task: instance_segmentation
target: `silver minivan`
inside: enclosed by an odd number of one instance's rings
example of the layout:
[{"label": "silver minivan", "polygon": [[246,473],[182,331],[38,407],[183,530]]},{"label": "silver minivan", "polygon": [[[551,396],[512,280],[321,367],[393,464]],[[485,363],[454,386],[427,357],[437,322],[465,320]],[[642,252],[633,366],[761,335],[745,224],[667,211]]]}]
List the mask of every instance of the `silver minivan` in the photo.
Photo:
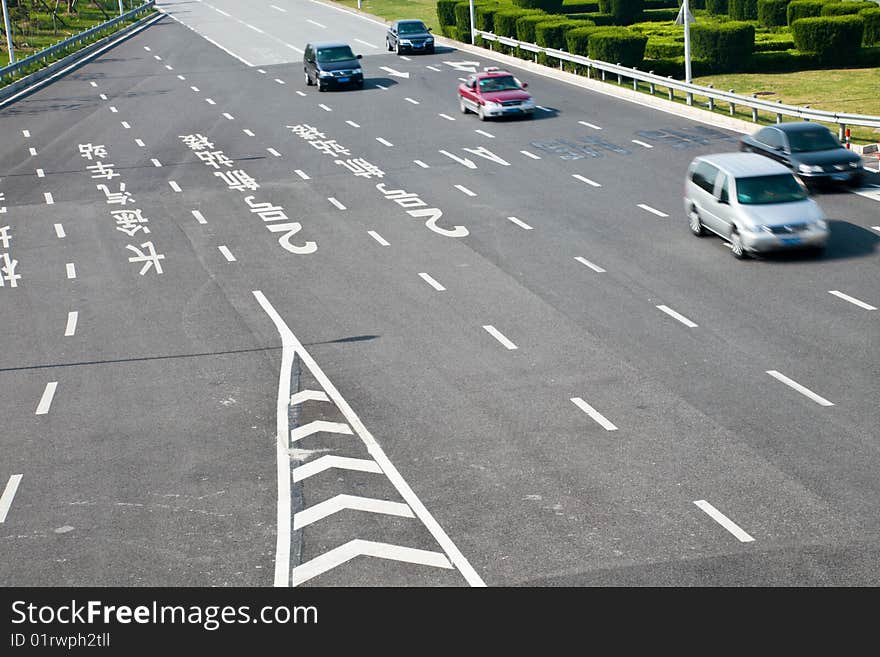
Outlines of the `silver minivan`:
[{"label": "silver minivan", "polygon": [[684,206],[691,232],[700,237],[711,231],[729,242],[733,256],[741,259],[755,253],[789,249],[810,249],[818,254],[827,244],[829,233],[825,215],[806,189],[785,165],[753,153],[723,153],[695,157],[688,168],[684,191]]}]

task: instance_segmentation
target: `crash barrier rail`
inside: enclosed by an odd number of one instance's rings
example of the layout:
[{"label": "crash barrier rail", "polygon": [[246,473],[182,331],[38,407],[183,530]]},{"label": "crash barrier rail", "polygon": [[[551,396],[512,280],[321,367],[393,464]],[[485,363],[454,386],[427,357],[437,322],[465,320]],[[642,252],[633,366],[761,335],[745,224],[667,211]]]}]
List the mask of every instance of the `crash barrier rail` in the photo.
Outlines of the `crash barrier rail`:
[{"label": "crash barrier rail", "polygon": [[856,126],[880,128],[880,117],[876,116],[832,112],[762,100],[755,95],[746,96],[705,86],[696,85],[633,68],[592,59],[560,50],[548,48],[479,30],[474,30],[474,34],[489,42],[496,42],[503,45],[534,53],[536,64],[538,53],[559,60],[559,68],[563,69],[563,62],[569,62],[586,67],[587,78],[593,78],[593,70],[597,71],[603,81],[610,75],[616,75],[618,84],[623,84],[623,78],[632,80],[632,90],[639,91],[639,83],[647,83],[650,94],[655,96],[657,87],[667,88],[669,100],[673,100],[675,91],[685,92],[687,105],[694,105],[694,97],[707,98],[703,105],[711,111],[715,111],[715,105],[718,101],[729,103],[729,114],[734,117],[736,105],[750,107],[753,122],[758,123],[758,111],[764,111],[775,115],[777,123],[781,123],[783,115],[803,120],[837,124],[840,140],[845,140],[847,126]]},{"label": "crash barrier rail", "polygon": [[114,27],[150,10],[155,5],[155,0],[147,0],[147,2],[112,19],[88,29],[29,56],[6,66],[0,69],[0,82],[12,77],[36,63],[46,63],[55,55],[89,40],[101,32]]}]

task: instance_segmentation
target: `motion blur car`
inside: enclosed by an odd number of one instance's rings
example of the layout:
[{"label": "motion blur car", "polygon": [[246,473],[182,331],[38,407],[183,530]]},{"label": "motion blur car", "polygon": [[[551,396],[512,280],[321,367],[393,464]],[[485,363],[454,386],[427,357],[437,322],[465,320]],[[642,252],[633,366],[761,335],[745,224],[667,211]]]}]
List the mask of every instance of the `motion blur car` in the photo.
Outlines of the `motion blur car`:
[{"label": "motion blur car", "polygon": [[348,44],[340,42],[307,43],[304,52],[304,69],[306,85],[317,85],[319,91],[347,86],[352,86],[362,89],[364,85],[363,71],[360,62],[362,55],[355,55]]},{"label": "motion blur car", "polygon": [[491,117],[512,116],[532,117],[536,107],[531,95],[526,91],[528,84],[519,82],[511,73],[495,67],[487,67],[483,71],[470,75],[465,82],[459,85],[458,90],[460,109],[463,114],[474,112],[484,121]]},{"label": "motion blur car", "polygon": [[754,153],[738,153],[734,152],[699,156],[692,161],[687,172],[684,191],[684,206],[691,232],[700,237],[711,231],[728,241],[735,257],[742,260],[751,254],[788,249],[810,249],[818,255],[828,242],[829,232],[824,213],[801,182],[784,165]]},{"label": "motion blur car", "polygon": [[864,174],[862,161],[859,155],[845,148],[827,127],[810,122],[791,122],[764,127],[753,134],[744,136],[740,139],[739,146],[740,151],[758,153],[782,163],[797,174],[807,184],[813,186],[822,183],[834,183],[858,186],[863,179]]},{"label": "motion blur car", "polygon": [[435,52],[434,39],[431,33],[431,28],[427,27],[421,20],[399,20],[393,22],[389,27],[386,34],[386,46],[389,51],[394,51],[399,55],[407,52],[432,54]]}]

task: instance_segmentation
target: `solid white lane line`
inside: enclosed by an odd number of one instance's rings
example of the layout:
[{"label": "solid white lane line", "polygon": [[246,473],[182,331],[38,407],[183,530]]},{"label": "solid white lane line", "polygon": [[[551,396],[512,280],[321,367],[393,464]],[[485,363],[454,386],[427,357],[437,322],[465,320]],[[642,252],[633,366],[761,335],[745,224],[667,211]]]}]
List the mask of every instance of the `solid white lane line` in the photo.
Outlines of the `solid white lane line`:
[{"label": "solid white lane line", "polygon": [[332,108],[331,108],[324,104],[319,104],[319,107],[324,110],[328,112],[332,112]]},{"label": "solid white lane line", "polygon": [[276,157],[281,157],[281,155],[278,151],[273,148],[267,148],[267,151],[271,154]]},{"label": "solid white lane line", "polygon": [[378,49],[378,47],[372,44],[357,38],[353,39],[362,44],[372,48]]},{"label": "solid white lane line", "polygon": [[521,150],[520,152],[524,155],[532,159],[539,160],[541,159],[541,157],[530,152],[525,150]]},{"label": "solid white lane line", "polygon": [[114,106],[110,106],[109,108],[112,113],[117,113],[118,111],[118,109]]},{"label": "solid white lane line", "polygon": [[367,232],[373,239],[383,246],[390,246],[389,242],[388,242],[380,235],[375,231],[371,230]]},{"label": "solid white lane line", "polygon": [[534,228],[529,225],[516,217],[510,216],[506,218],[513,223],[526,230],[531,230]]},{"label": "solid white lane line", "polygon": [[607,271],[582,257],[579,256],[574,258],[577,261],[598,273],[604,273]]},{"label": "solid white lane line", "polygon": [[473,197],[477,195],[477,194],[462,185],[455,185],[455,188],[467,195]]},{"label": "solid white lane line", "polygon": [[665,305],[657,305],[656,307],[663,312],[673,318],[687,326],[691,328],[695,328],[699,326],[690,320],[686,317],[673,310]]},{"label": "solid white lane line", "polygon": [[347,209],[345,205],[344,205],[334,197],[330,197],[329,196],[328,201],[340,210],[345,210]]},{"label": "solid white lane line", "polygon": [[158,168],[158,167],[162,167],[162,166],[161,162],[157,159],[154,158],[150,160],[154,166]]},{"label": "solid white lane line", "polygon": [[145,144],[141,139],[137,138],[139,139],[135,139],[135,143],[140,147],[145,147]]},{"label": "solid white lane line", "polygon": [[494,138],[494,135],[480,129],[476,129],[475,132],[482,135],[486,136],[488,138]]},{"label": "solid white lane line", "polygon": [[320,28],[325,29],[326,29],[326,25],[320,23],[311,19],[306,19],[307,22],[312,24]]},{"label": "solid white lane line", "polygon": [[284,85],[285,83],[283,80],[276,78],[275,77],[274,81],[279,84]]},{"label": "solid white lane line", "polygon": [[275,5],[270,4],[269,6],[274,9],[280,12],[285,13],[286,13],[286,10]]},{"label": "solid white lane line", "polygon": [[387,147],[393,147],[393,144],[385,139],[377,136],[376,141],[377,141]]},{"label": "solid white lane line", "polygon": [[855,298],[836,290],[830,290],[829,293],[864,309],[870,311],[878,309],[873,306]]},{"label": "solid white lane line", "polygon": [[421,104],[416,100],[409,97],[405,97],[405,99],[406,101],[411,103],[412,104],[417,105]]},{"label": "solid white lane line", "polygon": [[652,145],[645,142],[639,140],[633,139],[632,142],[638,145],[640,145],[646,148],[651,149],[654,147]]},{"label": "solid white lane line", "polygon": [[192,86],[190,87],[193,92],[199,92],[200,90],[199,88],[195,86]]},{"label": "solid white lane line", "polygon": [[304,97],[307,95],[306,93],[301,91],[302,90],[297,90],[296,93],[300,96]]},{"label": "solid white lane line", "polygon": [[55,231],[58,238],[63,239],[66,235],[62,224],[58,223],[54,224]]},{"label": "solid white lane line", "polygon": [[601,187],[602,185],[594,181],[579,174],[573,174],[574,178],[594,187]]},{"label": "solid white lane line", "polygon": [[231,17],[232,16],[228,13],[218,8],[214,7],[212,7],[213,9],[222,15],[223,15],[227,17]]},{"label": "solid white lane line", "polygon": [[54,199],[52,194],[48,192],[47,191],[44,195],[45,203],[48,204],[54,204]]},{"label": "solid white lane line", "polygon": [[428,165],[420,160],[414,160],[414,163],[418,165],[419,167],[424,168],[430,168],[429,165]]},{"label": "solid white lane line", "polygon": [[230,120],[234,120],[234,118],[231,114],[227,113],[223,113],[223,115],[226,119]]},{"label": "solid white lane line", "polygon": [[441,70],[442,69],[429,65],[428,65],[425,67],[436,72],[440,72]]},{"label": "solid white lane line", "polygon": [[30,138],[30,134],[29,130],[25,129],[21,131],[23,132],[22,133],[25,138]]},{"label": "solid white lane line", "polygon": [[350,120],[346,120],[346,123],[351,126],[355,128],[360,128],[360,125],[355,122]]},{"label": "solid white lane line", "polygon": [[834,403],[818,395],[807,388],[796,382],[786,376],[775,370],[769,370],[765,372],[786,385],[806,396],[815,402],[823,406],[834,406]]},{"label": "solid white lane line", "polygon": [[291,44],[285,44],[287,47],[293,50],[299,54],[304,54],[304,50],[295,46]]},{"label": "solid white lane line", "polygon": [[436,290],[439,291],[444,291],[447,289],[427,273],[422,272],[417,274],[426,282]]},{"label": "solid white lane line", "polygon": [[98,95],[100,96],[98,97],[102,98],[100,99],[105,101],[109,99],[108,98],[105,94],[102,93]]},{"label": "solid white lane line", "polygon": [[693,501],[702,510],[742,542],[751,542],[755,540],[752,537],[708,502],[704,500]]},{"label": "solid white lane line", "polygon": [[243,129],[243,132],[247,135],[251,137],[254,137],[254,133],[249,129]]},{"label": "solid white lane line", "polygon": [[191,212],[194,217],[197,221],[197,222],[201,224],[205,224],[208,222],[207,221],[203,215],[199,210],[192,210]]},{"label": "solid white lane line", "polygon": [[122,121],[121,124],[125,129],[130,129],[130,125],[128,122],[124,121]]},{"label": "solid white lane line", "polygon": [[439,116],[447,120],[451,121],[455,121],[456,119],[453,117],[449,115],[442,113],[440,113]]},{"label": "solid white lane line", "polygon": [[301,170],[298,169],[294,171],[301,179],[305,180],[309,180],[311,178]]},{"label": "solid white lane line", "polygon": [[76,279],[75,263],[66,263],[66,274],[68,279]]},{"label": "solid white lane line", "polygon": [[663,212],[645,204],[638,204],[638,207],[651,213],[661,217],[668,217],[669,215]]},{"label": "solid white lane line", "polygon": [[37,152],[35,148],[31,147],[29,149],[29,154],[32,156],[36,156],[37,154]]},{"label": "solid white lane line", "polygon": [[261,29],[255,26],[245,23],[244,23],[247,27],[253,30],[258,33],[262,34],[266,33]]},{"label": "solid white lane line", "polygon": [[207,98],[205,99],[208,104],[215,105],[216,103],[213,99],[209,98]]},{"label": "solid white lane line", "polygon": [[78,315],[78,311],[68,312],[68,317],[64,335],[67,337],[75,335],[76,326],[77,326]]},{"label": "solid white lane line", "polygon": [[574,404],[599,424],[607,431],[615,431],[619,429],[600,413],[580,397],[569,398]]},{"label": "solid white lane line", "polygon": [[236,259],[227,246],[223,245],[219,245],[218,249],[223,255],[227,261],[232,262],[236,261]]},{"label": "solid white lane line", "polygon": [[579,121],[580,124],[597,130],[602,130],[602,128],[601,127],[591,123],[584,121]]},{"label": "solid white lane line", "polygon": [[509,350],[515,350],[519,348],[492,325],[485,325],[482,327],[485,330]]},{"label": "solid white lane line", "polygon": [[23,475],[21,474],[16,474],[11,476],[6,485],[3,492],[0,496],[0,522],[4,524],[18,487]]},{"label": "solid white lane line", "polygon": [[35,170],[38,178],[42,178],[45,177],[44,170],[40,168],[38,168]]},{"label": "solid white lane line", "polygon": [[36,415],[44,415],[48,413],[58,384],[57,381],[47,383],[36,409]]},{"label": "solid white lane line", "polygon": [[181,192],[181,188],[180,187],[176,182],[172,180],[173,181],[169,181],[169,185],[175,193],[176,192]]}]

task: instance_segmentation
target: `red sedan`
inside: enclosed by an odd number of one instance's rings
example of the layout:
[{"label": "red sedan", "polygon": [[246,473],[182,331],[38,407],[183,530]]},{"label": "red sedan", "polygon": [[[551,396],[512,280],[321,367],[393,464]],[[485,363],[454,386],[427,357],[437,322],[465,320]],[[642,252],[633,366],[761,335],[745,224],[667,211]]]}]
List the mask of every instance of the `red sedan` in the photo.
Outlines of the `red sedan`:
[{"label": "red sedan", "polygon": [[510,73],[491,66],[482,72],[472,75],[458,87],[460,107],[462,113],[475,112],[482,121],[492,117],[515,115],[531,117],[535,109],[535,104],[530,94],[525,90],[528,85],[520,82]]}]

